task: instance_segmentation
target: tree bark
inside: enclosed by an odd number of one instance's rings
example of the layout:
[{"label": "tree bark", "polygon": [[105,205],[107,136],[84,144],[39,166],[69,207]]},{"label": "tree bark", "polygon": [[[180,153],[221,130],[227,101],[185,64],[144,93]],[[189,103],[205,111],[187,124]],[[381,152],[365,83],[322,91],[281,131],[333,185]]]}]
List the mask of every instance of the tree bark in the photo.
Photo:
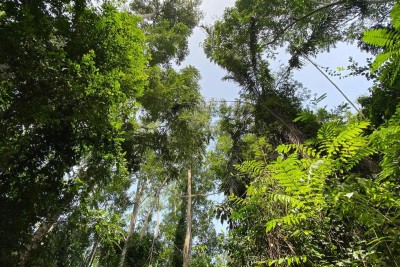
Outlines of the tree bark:
[{"label": "tree bark", "polygon": [[187,188],[187,202],[186,217],[187,221],[186,232],[183,251],[183,267],[188,267],[190,266],[191,256],[191,248],[192,242],[191,238],[192,220],[192,202],[191,191],[192,178],[191,169],[188,170],[187,183],[188,181]]},{"label": "tree bark", "polygon": [[133,233],[135,229],[136,222],[140,206],[141,197],[142,197],[145,185],[144,177],[140,179],[138,179],[137,189],[135,194],[133,206],[133,210],[131,215],[130,224],[128,230],[126,239],[121,255],[120,261],[118,267],[123,267],[125,260],[129,240]]},{"label": "tree bark", "polygon": [[27,263],[30,256],[32,252],[38,248],[40,244],[45,238],[52,230],[56,224],[59,217],[59,214],[55,214],[57,215],[54,215],[46,221],[43,221],[37,229],[33,234],[31,241],[28,245],[27,244],[24,251],[22,254],[21,253],[19,266],[24,267]]}]

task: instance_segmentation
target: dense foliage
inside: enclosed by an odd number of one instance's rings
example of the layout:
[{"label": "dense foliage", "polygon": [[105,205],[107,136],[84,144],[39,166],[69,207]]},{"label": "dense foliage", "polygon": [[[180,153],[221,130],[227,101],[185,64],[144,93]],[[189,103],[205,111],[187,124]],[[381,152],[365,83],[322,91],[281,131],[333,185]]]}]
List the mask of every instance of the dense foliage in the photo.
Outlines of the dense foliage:
[{"label": "dense foliage", "polygon": [[[353,74],[361,74],[374,81],[373,95],[362,98],[365,116],[350,115],[298,109],[298,116],[291,115],[291,123],[284,123],[283,128],[277,132],[261,130],[256,121],[266,119],[257,115],[257,109],[245,110],[245,105],[236,108],[237,112],[248,119],[230,120],[237,127],[247,125],[238,136],[232,133],[234,126],[225,127],[227,120],[222,115],[218,145],[214,155],[216,166],[225,165],[229,171],[225,179],[236,180],[235,186],[242,190],[227,190],[227,201],[220,206],[217,213],[222,220],[227,220],[230,228],[224,247],[228,254],[227,265],[232,266],[397,266],[399,251],[398,219],[399,214],[397,142],[398,108],[397,92],[398,64],[398,38],[397,34],[398,4],[384,3],[343,1],[320,3],[320,7],[309,12],[310,8],[302,9],[296,7],[306,8],[307,2],[290,1],[284,5],[290,5],[288,12],[279,13],[279,3],[261,6],[258,2],[237,1],[235,8],[226,10],[224,18],[208,29],[209,37],[205,43],[205,50],[210,59],[227,69],[229,76],[243,88],[242,97],[246,100],[253,99],[256,108],[265,93],[279,95],[279,87],[268,85],[261,74],[267,72],[264,56],[287,42],[292,57],[289,63],[288,71],[317,52],[327,49],[337,41],[360,37],[356,31],[368,26],[360,20],[353,20],[343,32],[336,28],[338,21],[348,16],[355,18],[360,14],[365,18],[372,19],[374,29],[365,31],[363,39],[371,50],[380,51],[370,69],[352,65]],[[375,20],[367,10],[391,8],[391,26],[382,27],[383,20]],[[274,119],[280,123],[287,121],[283,114],[268,110],[271,105],[263,104],[265,111],[276,115]],[[296,138],[276,138],[285,128],[291,131]],[[259,15],[266,7],[271,9],[268,17]],[[292,97],[286,105],[286,110],[297,103]],[[366,120],[371,117],[373,126]],[[257,129],[252,129],[254,120]],[[237,51],[248,51],[240,55]],[[266,81],[273,81],[269,76]]]},{"label": "dense foliage", "polygon": [[[145,78],[144,34],[137,27],[139,19],[126,13],[117,11],[113,6],[106,4],[97,8],[88,6],[85,2],[40,1],[20,3],[7,0],[1,4],[3,12],[1,16],[1,111],[0,115],[1,133],[0,149],[1,159],[1,211],[5,219],[1,221],[1,264],[9,267],[19,254],[21,262],[25,261],[58,219],[71,217],[76,213],[91,221],[98,215],[80,210],[83,202],[95,200],[98,191],[107,191],[107,198],[100,202],[119,201],[127,185],[124,163],[121,147],[121,128],[124,118],[135,116],[135,99],[143,93]],[[105,212],[112,216],[114,207]]]},{"label": "dense foliage", "polygon": [[[301,1],[237,0],[214,25],[202,27],[208,34],[203,46],[206,56],[228,73],[225,78],[233,81],[242,89],[236,101],[206,102],[201,95],[199,83],[201,73],[192,66],[180,67],[188,53],[188,39],[202,17],[199,0],[137,0],[124,4],[117,1],[92,2],[84,0],[47,0],[21,1],[5,0],[0,3],[0,214],[0,266],[185,266],[397,266],[400,261],[400,207],[399,186],[400,94],[398,89],[400,69],[400,2],[387,0]],[[357,42],[361,49],[372,52],[374,56],[366,66],[350,65],[351,75],[361,75],[373,82],[369,95],[360,98],[361,113],[351,114],[344,105],[332,111],[321,108],[310,109],[309,91],[293,78],[293,72],[320,52],[328,51],[341,41]],[[279,70],[272,70],[269,61],[283,46],[291,56],[289,62]],[[227,226],[227,232],[218,235],[214,225],[215,216]],[[214,195],[224,200],[216,205],[212,200]]]}]

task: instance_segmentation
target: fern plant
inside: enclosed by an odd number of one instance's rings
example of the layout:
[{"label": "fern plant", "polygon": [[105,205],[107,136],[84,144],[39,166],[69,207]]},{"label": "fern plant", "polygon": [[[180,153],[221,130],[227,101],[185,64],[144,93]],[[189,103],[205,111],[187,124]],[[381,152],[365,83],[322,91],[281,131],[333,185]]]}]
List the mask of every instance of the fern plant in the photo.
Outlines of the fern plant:
[{"label": "fern plant", "polygon": [[[368,257],[373,258],[374,251],[366,246],[362,241],[364,236],[357,233],[354,225],[363,221],[378,221],[380,214],[372,211],[359,220],[350,223],[345,221],[357,218],[352,214],[356,211],[361,214],[360,209],[371,210],[366,196],[361,192],[358,180],[367,185],[367,181],[358,178],[350,172],[362,159],[374,153],[373,149],[369,147],[369,139],[364,134],[364,130],[369,126],[369,122],[357,121],[345,125],[334,121],[325,125],[319,130],[317,138],[308,145],[281,145],[276,149],[280,155],[277,159],[268,165],[258,161],[249,161],[238,166],[238,170],[257,178],[248,188],[246,198],[236,199],[236,204],[234,216],[239,226],[232,234],[241,234],[246,233],[246,238],[257,244],[262,240],[266,241],[265,251],[258,252],[254,266],[325,266],[339,266],[350,261],[353,265],[346,266],[358,266]],[[342,239],[335,236],[340,234],[348,238],[348,244],[344,244]],[[264,228],[264,234],[254,230],[261,226]],[[374,183],[368,186],[376,187]]]},{"label": "fern plant", "polygon": [[383,68],[382,69],[381,79],[388,79],[393,83],[395,79],[398,75],[400,71],[400,8],[399,3],[396,2],[391,12],[391,21],[393,28],[386,28],[380,29],[368,30],[364,32],[363,41],[368,44],[379,47],[383,47],[383,52],[382,52],[376,56],[375,60],[372,64],[372,72],[376,72],[379,68]]}]

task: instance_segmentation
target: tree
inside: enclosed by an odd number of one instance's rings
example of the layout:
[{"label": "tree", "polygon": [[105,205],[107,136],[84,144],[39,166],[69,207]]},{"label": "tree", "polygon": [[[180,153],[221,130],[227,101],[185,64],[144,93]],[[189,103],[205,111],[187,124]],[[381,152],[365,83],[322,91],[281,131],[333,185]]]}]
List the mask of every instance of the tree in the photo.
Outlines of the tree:
[{"label": "tree", "polygon": [[[160,262],[166,266],[182,266],[184,259],[183,251],[185,246],[185,241],[191,251],[190,255],[190,266],[198,264],[201,266],[208,264],[212,266],[212,261],[217,254],[218,244],[214,226],[212,222],[212,202],[207,197],[210,191],[216,190],[213,172],[207,169],[202,161],[202,165],[192,165],[192,177],[191,203],[188,202],[189,197],[187,189],[188,185],[188,180],[187,173],[182,172],[181,179],[170,185],[166,191],[166,198],[167,212],[163,218],[163,222],[161,226],[161,232],[163,237],[166,241],[164,254],[166,258]],[[191,205],[191,215],[192,219],[191,234],[192,238],[186,239],[186,233],[190,223],[188,219],[187,212],[188,205]]]},{"label": "tree", "polygon": [[193,29],[198,25],[201,15],[199,8],[202,0],[168,0],[164,1],[156,0],[134,0],[131,4],[131,8],[135,14],[141,15],[144,19],[142,28],[146,33],[148,37],[148,44],[151,56],[150,63],[151,66],[158,65],[169,65],[173,59],[178,64],[182,62],[188,53],[188,39],[191,34]]},{"label": "tree", "polygon": [[[208,36],[204,43],[204,50],[209,59],[227,71],[226,79],[232,80],[240,86],[242,99],[254,103],[256,108],[254,114],[260,132],[272,131],[276,128],[277,142],[291,142],[296,139],[299,143],[316,133],[315,125],[297,125],[292,122],[301,110],[301,100],[295,95],[303,90],[302,85],[290,78],[291,69],[301,67],[302,57],[309,57],[330,49],[339,41],[353,41],[359,37],[367,26],[383,23],[387,20],[386,15],[392,6],[392,1],[326,1],[319,3],[312,1],[244,1],[237,1],[235,7],[226,10],[222,19],[218,21],[211,27],[205,27]],[[284,70],[274,75],[269,68],[268,59],[275,56],[278,48],[286,47],[292,57],[288,65]]]},{"label": "tree", "polygon": [[[287,47],[288,51],[292,56],[290,63],[291,67],[301,67],[301,55],[313,56],[322,51],[328,51],[339,41],[354,41],[369,27],[386,22],[388,13],[393,5],[393,1],[322,1],[317,3],[313,1],[258,1],[238,0],[234,8],[226,9],[223,19],[217,22],[208,31],[209,36],[205,42],[205,50],[210,59],[225,68],[241,68],[240,73],[254,72],[255,60],[260,61],[260,58],[273,57],[278,47]],[[261,61],[257,66],[262,66]],[[240,56],[239,51],[244,52]],[[263,71],[257,74],[262,75]],[[243,59],[240,63],[239,58]]]},{"label": "tree", "polygon": [[[41,1],[18,3],[14,1],[3,1],[1,5],[0,28],[1,34],[0,55],[1,75],[0,144],[1,212],[8,219],[1,222],[1,265],[15,265],[18,260],[22,266],[28,262],[34,249],[38,248],[53,226],[71,214],[71,208],[98,187],[108,186],[114,174],[123,176],[125,167],[121,147],[123,117],[133,117],[136,98],[142,93],[146,78],[143,71],[146,63],[144,53],[144,36],[137,26],[139,19],[108,4],[93,8],[85,1]],[[73,174],[79,168],[79,175]]]},{"label": "tree", "polygon": [[[145,181],[149,188],[158,188],[156,181],[165,179],[163,187],[181,178],[181,173],[187,171],[192,163],[200,161],[205,150],[205,145],[208,141],[208,126],[210,118],[210,110],[200,95],[198,83],[199,75],[198,71],[192,67],[187,67],[178,72],[170,68],[161,68],[156,66],[148,69],[149,81],[146,93],[139,99],[143,109],[141,119],[143,131],[135,131],[136,127],[126,124],[127,129],[131,129],[125,143],[123,145],[128,159],[142,158],[143,163],[152,161],[140,154],[144,148],[156,154],[158,158],[153,165],[152,169],[157,169],[154,165],[163,165],[164,174],[157,173]],[[140,178],[146,177],[149,172],[143,169],[133,170],[133,172],[137,171]],[[140,208],[135,200],[136,212]],[[142,196],[136,195],[139,200]],[[144,182],[140,179],[138,183]]]},{"label": "tree", "polygon": [[[151,127],[143,133],[135,133],[135,127],[129,123],[125,125],[129,131],[124,146],[133,171],[142,157],[143,150],[150,149],[157,153],[167,168],[167,183],[171,182],[178,177],[184,166],[190,169],[188,159],[197,157],[199,153],[193,149],[203,151],[204,143],[208,141],[203,135],[203,125],[196,129],[198,123],[193,123],[195,128],[189,126],[188,120],[191,115],[199,115],[200,119],[205,120],[201,108],[205,107],[200,95],[198,85],[199,73],[192,67],[183,68],[179,73],[169,67],[173,60],[178,64],[183,61],[188,52],[188,38],[191,34],[193,29],[198,23],[201,15],[198,9],[201,1],[133,1],[130,6],[133,12],[143,17],[142,28],[147,36],[147,44],[149,48],[150,59],[148,72],[149,78],[149,83],[141,100],[143,115],[141,119],[144,124]],[[125,246],[120,261],[120,267],[123,264],[128,243],[139,207],[136,200],[132,221]],[[139,140],[131,139],[139,135]],[[140,199],[140,195],[136,195],[135,199]]]},{"label": "tree", "polygon": [[188,170],[187,179],[187,194],[186,215],[186,232],[184,241],[183,252],[183,262],[182,266],[186,267],[190,266],[192,249],[192,195],[192,176],[191,169]]}]

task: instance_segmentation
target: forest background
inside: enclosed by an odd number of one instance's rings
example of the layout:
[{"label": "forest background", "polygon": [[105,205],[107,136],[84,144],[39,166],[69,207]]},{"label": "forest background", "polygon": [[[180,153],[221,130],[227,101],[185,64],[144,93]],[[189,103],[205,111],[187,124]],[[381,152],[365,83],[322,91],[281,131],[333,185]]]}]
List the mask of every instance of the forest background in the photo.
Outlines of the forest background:
[{"label": "forest background", "polygon": [[[374,266],[397,266],[400,261],[398,163],[400,130],[399,91],[400,7],[397,1],[374,0],[298,1],[239,0],[211,25],[199,25],[202,16],[199,0],[136,0],[126,3],[115,1],[100,2],[60,0],[4,1],[0,1],[0,199],[0,266]],[[201,94],[200,79],[202,73],[192,66],[184,67],[189,51],[188,39],[198,25],[207,35],[201,46],[210,61],[224,70],[226,80],[234,83],[239,94],[234,101],[206,101]],[[333,109],[321,107],[320,102],[329,95],[312,95],[293,75],[304,67],[313,67],[316,75],[322,75],[347,101]],[[372,55],[366,63],[350,59],[348,65],[333,69],[318,65],[315,61],[316,56],[330,51],[345,41]],[[355,77],[369,81],[370,91],[355,102],[331,77]],[[217,234],[213,224],[215,218],[225,223],[226,234]],[[271,67],[284,50],[287,59],[280,68]],[[215,203],[210,197],[223,194],[223,203]]]}]

